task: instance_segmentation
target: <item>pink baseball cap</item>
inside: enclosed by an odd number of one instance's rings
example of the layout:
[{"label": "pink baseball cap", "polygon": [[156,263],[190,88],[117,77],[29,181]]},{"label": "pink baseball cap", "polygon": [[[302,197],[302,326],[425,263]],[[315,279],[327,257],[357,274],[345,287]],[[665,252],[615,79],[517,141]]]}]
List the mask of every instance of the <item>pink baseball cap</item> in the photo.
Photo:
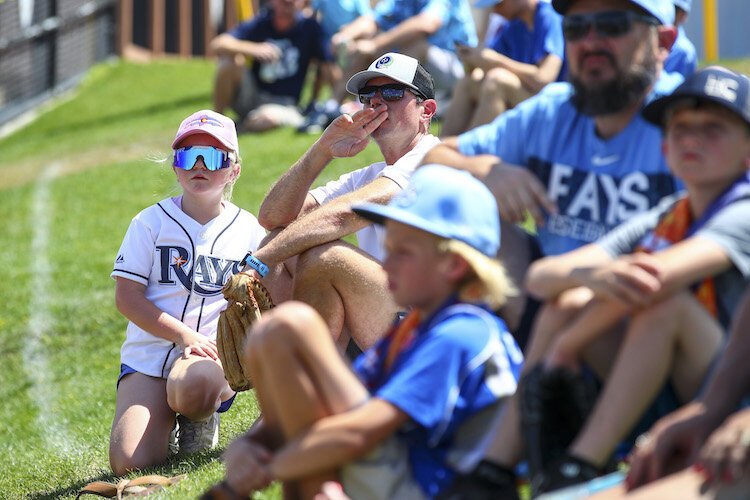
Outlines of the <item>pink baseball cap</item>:
[{"label": "pink baseball cap", "polygon": [[212,136],[222,143],[225,147],[239,155],[239,151],[238,138],[234,122],[229,118],[221,114],[211,110],[201,110],[194,113],[182,121],[172,144],[172,149],[176,148],[180,141],[189,136],[200,133],[208,134]]}]

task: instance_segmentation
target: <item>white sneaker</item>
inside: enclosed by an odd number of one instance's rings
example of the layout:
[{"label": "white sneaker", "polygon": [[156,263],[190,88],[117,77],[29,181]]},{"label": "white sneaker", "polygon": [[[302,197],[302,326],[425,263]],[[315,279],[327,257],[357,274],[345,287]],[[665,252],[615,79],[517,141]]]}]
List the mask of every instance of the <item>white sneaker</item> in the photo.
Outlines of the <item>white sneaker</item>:
[{"label": "white sneaker", "polygon": [[202,422],[191,421],[182,415],[177,415],[177,422],[179,426],[178,437],[179,451],[190,454],[209,450],[217,446],[219,434],[220,418],[218,413],[213,413],[211,417],[207,420]]},{"label": "white sneaker", "polygon": [[180,426],[179,427],[179,423],[176,419],[174,426],[170,433],[168,445],[168,453],[171,455],[177,454],[179,450],[178,438]]}]

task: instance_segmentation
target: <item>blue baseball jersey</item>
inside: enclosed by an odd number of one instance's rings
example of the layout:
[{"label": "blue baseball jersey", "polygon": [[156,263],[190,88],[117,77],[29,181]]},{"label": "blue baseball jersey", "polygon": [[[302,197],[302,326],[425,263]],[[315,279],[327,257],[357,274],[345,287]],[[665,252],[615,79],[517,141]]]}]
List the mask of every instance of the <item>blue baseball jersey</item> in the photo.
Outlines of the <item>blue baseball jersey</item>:
[{"label": "blue baseball jersey", "polygon": [[[544,255],[557,255],[595,241],[623,221],[656,205],[660,199],[675,192],[680,185],[669,171],[661,151],[662,138],[661,131],[636,114],[623,131],[608,139],[603,139],[596,133],[594,118],[580,114],[569,100],[574,90],[570,84],[561,82],[548,85],[542,92],[500,115],[491,123],[466,132],[458,138],[460,152],[467,155],[493,154],[500,157],[504,162],[524,167],[533,172],[546,188],[548,196],[558,204],[559,213],[545,215],[545,224],[536,230]],[[683,79],[677,75],[663,75],[649,98],[669,93]]]},{"label": "blue baseball jersey", "polygon": [[381,30],[386,31],[391,29],[405,20],[422,13],[429,13],[442,20],[442,26],[438,31],[429,37],[429,43],[446,50],[454,51],[456,41],[465,45],[476,46],[478,42],[475,25],[469,4],[467,0],[380,0],[373,10],[375,22]]},{"label": "blue baseball jersey", "polygon": [[564,62],[556,80],[561,81],[565,79],[565,49],[562,31],[562,18],[553,8],[549,2],[539,2],[535,11],[533,31],[529,30],[528,26],[522,19],[513,19],[504,24],[498,31],[488,46],[499,53],[520,62],[536,65],[549,54],[557,56]]},{"label": "blue baseball jersey", "polygon": [[686,78],[694,73],[697,68],[697,55],[695,47],[688,37],[683,27],[681,25],[678,29],[678,34],[676,39],[664,64],[664,70],[671,73],[678,73]]},{"label": "blue baseball jersey", "polygon": [[268,42],[279,46],[282,55],[280,60],[272,62],[253,61],[250,69],[260,90],[275,96],[288,96],[298,101],[303,87],[310,62],[314,60],[330,62],[333,58],[322,29],[315,19],[306,17],[298,12],[295,24],[286,32],[278,32],[272,24],[272,12],[265,8],[254,18],[235,27],[229,34],[237,39],[255,42]]},{"label": "blue baseball jersey", "polygon": [[523,361],[521,352],[502,320],[484,308],[463,303],[453,303],[420,324],[411,344],[401,351],[389,372],[384,367],[385,355],[392,339],[387,336],[356,360],[354,366],[355,371],[374,397],[388,401],[409,415],[411,419],[397,434],[407,445],[413,476],[428,497],[435,497],[455,480],[455,473],[445,461],[458,427],[469,417],[515,392]]},{"label": "blue baseball jersey", "polygon": [[329,38],[339,31],[341,27],[352,22],[359,17],[371,13],[371,9],[369,0],[312,0],[311,5],[312,9],[320,13],[319,21],[326,36]]}]

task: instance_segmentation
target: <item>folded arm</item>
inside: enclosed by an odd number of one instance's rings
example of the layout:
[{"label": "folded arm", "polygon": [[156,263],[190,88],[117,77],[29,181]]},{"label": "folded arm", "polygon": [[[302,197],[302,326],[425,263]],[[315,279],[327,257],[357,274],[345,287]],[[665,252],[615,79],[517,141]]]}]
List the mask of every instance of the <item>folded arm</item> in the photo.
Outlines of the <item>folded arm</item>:
[{"label": "folded arm", "polygon": [[291,480],[337,468],[353,460],[366,454],[391,435],[409,419],[408,415],[387,401],[377,398],[372,398],[362,405],[347,412],[330,416],[319,420],[308,429],[285,444],[274,456],[270,465],[272,476],[283,481]]}]

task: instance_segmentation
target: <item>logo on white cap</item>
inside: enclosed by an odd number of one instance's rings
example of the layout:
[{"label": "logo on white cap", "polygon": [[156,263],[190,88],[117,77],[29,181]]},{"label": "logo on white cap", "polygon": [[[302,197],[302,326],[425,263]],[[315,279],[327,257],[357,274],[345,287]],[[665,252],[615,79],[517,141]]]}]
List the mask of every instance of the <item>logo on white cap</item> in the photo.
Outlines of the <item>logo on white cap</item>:
[{"label": "logo on white cap", "polygon": [[375,68],[377,69],[389,67],[393,62],[393,58],[390,56],[386,55],[377,61]]},{"label": "logo on white cap", "polygon": [[704,90],[706,94],[715,97],[734,103],[737,98],[737,89],[740,83],[735,80],[730,78],[720,78],[710,74],[706,82]]},{"label": "logo on white cap", "polygon": [[200,126],[207,125],[205,124],[221,127],[223,128],[223,124],[217,120],[211,117],[203,115],[198,118],[192,121],[185,126],[190,127],[195,125]]}]

